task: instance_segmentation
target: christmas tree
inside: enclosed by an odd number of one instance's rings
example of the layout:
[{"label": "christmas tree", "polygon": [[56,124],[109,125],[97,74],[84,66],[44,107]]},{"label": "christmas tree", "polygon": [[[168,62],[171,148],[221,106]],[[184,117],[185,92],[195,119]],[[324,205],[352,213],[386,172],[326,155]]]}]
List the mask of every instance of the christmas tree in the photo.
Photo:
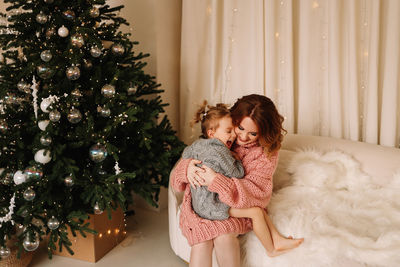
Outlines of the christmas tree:
[{"label": "christmas tree", "polygon": [[123,6],[111,7],[102,0],[5,0],[9,5],[7,13],[2,15],[6,23],[0,27],[0,43],[3,50],[0,65],[0,234],[0,256],[4,258],[10,253],[5,240],[17,235],[19,251],[34,251],[45,235],[49,235],[48,249],[50,258],[56,245],[70,250],[70,242],[66,232],[67,227],[77,233],[94,232],[84,221],[90,214],[110,211],[120,205],[125,210],[132,201],[131,195],[132,191],[144,197],[149,203],[156,205],[160,186],[167,186],[169,173],[174,163],[179,157],[184,145],[176,136],[166,116],[162,116],[164,104],[158,94],[162,91],[152,77],[143,71],[145,54],[135,51],[136,42],[132,42],[127,34],[120,32],[119,27],[128,22],[116,14]]}]

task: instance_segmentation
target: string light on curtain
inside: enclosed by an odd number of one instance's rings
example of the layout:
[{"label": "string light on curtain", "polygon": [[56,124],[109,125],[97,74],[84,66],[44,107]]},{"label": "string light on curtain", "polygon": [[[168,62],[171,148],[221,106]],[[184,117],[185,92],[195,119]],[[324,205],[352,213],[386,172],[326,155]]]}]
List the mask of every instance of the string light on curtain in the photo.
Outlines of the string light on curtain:
[{"label": "string light on curtain", "polygon": [[367,15],[367,4],[366,0],[364,0],[362,4],[361,29],[361,48],[360,46],[361,52],[361,66],[360,70],[361,74],[360,76],[361,78],[359,94],[360,94],[359,107],[360,116],[359,131],[359,139],[365,141],[365,137],[364,128],[365,125],[364,120],[364,100],[367,84],[367,73],[368,55],[367,38],[368,38],[367,34],[368,28],[367,29],[368,24]]},{"label": "string light on curtain", "polygon": [[227,102],[228,99],[226,98],[228,90],[232,87],[230,86],[231,82],[232,62],[232,54],[233,46],[235,41],[234,36],[234,31],[236,19],[236,14],[238,11],[237,5],[237,1],[234,1],[233,6],[231,10],[231,16],[228,37],[228,50],[227,61],[227,65],[225,69],[225,84],[224,89],[220,98],[222,102]]}]

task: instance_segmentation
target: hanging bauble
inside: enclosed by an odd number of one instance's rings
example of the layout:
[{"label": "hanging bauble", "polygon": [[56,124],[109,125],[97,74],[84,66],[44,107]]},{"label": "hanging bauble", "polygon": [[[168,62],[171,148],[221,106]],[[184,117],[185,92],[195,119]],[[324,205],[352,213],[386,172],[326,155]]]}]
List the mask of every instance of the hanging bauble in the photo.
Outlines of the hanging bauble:
[{"label": "hanging bauble", "polygon": [[34,160],[39,163],[45,164],[49,162],[51,159],[50,151],[48,150],[42,149],[38,151],[37,151],[34,156]]},{"label": "hanging bauble", "polygon": [[75,88],[75,89],[71,91],[71,95],[75,98],[79,98],[83,96],[82,95],[81,91],[77,88]]},{"label": "hanging bauble", "polygon": [[68,187],[74,186],[72,185],[74,184],[73,177],[70,175],[69,175],[65,177],[64,180],[64,184]]},{"label": "hanging bauble", "polygon": [[104,211],[100,208],[98,203],[96,202],[93,208],[95,214],[102,214],[103,212]]},{"label": "hanging bauble", "polygon": [[42,51],[40,55],[41,60],[45,62],[49,62],[52,58],[52,55],[50,50],[44,50],[46,51]]},{"label": "hanging bauble", "polygon": [[8,131],[8,124],[4,121],[0,121],[0,132],[4,134],[5,133]]},{"label": "hanging bauble", "polygon": [[111,110],[108,108],[99,106],[98,105],[97,110],[100,115],[100,116],[105,117],[109,117],[111,113]]},{"label": "hanging bauble", "polygon": [[13,178],[15,184],[18,185],[24,183],[26,180],[26,175],[21,171],[19,170],[15,172]]},{"label": "hanging bauble", "polygon": [[62,14],[64,18],[70,21],[74,20],[76,16],[75,17],[75,12],[71,10],[67,10],[62,13]]},{"label": "hanging bauble", "polygon": [[51,77],[54,73],[54,70],[49,67],[45,65],[40,65],[38,66],[37,67],[37,73],[39,77],[43,79],[47,79]]},{"label": "hanging bauble", "polygon": [[93,66],[92,62],[88,59],[84,59],[83,62],[83,66],[86,70],[90,70]]},{"label": "hanging bauble", "polygon": [[95,46],[93,46],[90,50],[90,54],[94,57],[96,58],[100,56],[102,53],[101,49],[99,47]]},{"label": "hanging bauble", "polygon": [[114,44],[111,49],[113,54],[117,55],[119,56],[124,54],[125,50],[124,46],[121,44]]},{"label": "hanging bauble", "polygon": [[115,87],[113,85],[107,84],[102,87],[101,92],[104,96],[108,98],[112,98],[115,94]]},{"label": "hanging bauble", "polygon": [[27,93],[30,93],[30,89],[31,85],[23,80],[21,80],[21,81],[17,83],[17,87],[19,91]]},{"label": "hanging bauble", "polygon": [[128,95],[131,95],[136,93],[137,91],[137,86],[130,86],[127,90]]},{"label": "hanging bauble", "polygon": [[38,127],[41,129],[39,130],[45,131],[47,126],[48,126],[49,122],[49,120],[43,120],[38,122]]},{"label": "hanging bauble", "polygon": [[66,74],[67,78],[70,80],[77,80],[80,76],[80,69],[76,66],[72,66],[68,68],[67,67]]},{"label": "hanging bauble", "polygon": [[4,260],[4,259],[8,258],[11,254],[11,252],[9,248],[7,247],[0,247],[0,258]]},{"label": "hanging bauble", "polygon": [[43,1],[47,4],[51,4],[55,1],[53,0],[45,0]]},{"label": "hanging bauble", "polygon": [[43,173],[42,169],[38,166],[32,165],[34,166],[31,166],[27,167],[24,171],[25,174],[27,179],[39,179],[43,177]]},{"label": "hanging bauble", "polygon": [[48,29],[47,29],[45,34],[47,39],[51,38],[55,33],[55,28],[50,28]]},{"label": "hanging bauble", "polygon": [[100,14],[100,12],[98,8],[96,7],[92,7],[89,11],[89,15],[93,18],[95,18],[99,16]]},{"label": "hanging bauble", "polygon": [[36,194],[34,190],[30,188],[26,189],[23,193],[23,196],[26,201],[31,201],[35,198]]},{"label": "hanging bauble", "polygon": [[73,109],[75,108],[71,109],[67,116],[68,121],[74,124],[75,124],[81,121],[82,117],[82,116],[81,112],[77,109]]},{"label": "hanging bauble", "polygon": [[47,21],[48,20],[47,15],[46,16],[43,12],[39,12],[41,13],[37,14],[36,19],[37,22],[41,24],[45,24]]},{"label": "hanging bauble", "polygon": [[59,121],[61,117],[61,113],[57,110],[53,110],[49,113],[49,117],[50,121],[55,122]]},{"label": "hanging bauble", "polygon": [[49,146],[52,142],[52,138],[48,135],[44,135],[40,137],[40,143],[45,146]]},{"label": "hanging bauble", "polygon": [[107,157],[108,153],[105,146],[100,144],[94,144],[96,145],[92,145],[89,150],[89,155],[91,160],[97,163],[101,162]]},{"label": "hanging bauble", "polygon": [[37,235],[36,234],[32,241],[31,241],[29,233],[25,238],[24,238],[23,242],[23,246],[26,251],[32,251],[36,250],[39,246],[39,239]]},{"label": "hanging bauble", "polygon": [[67,29],[64,25],[58,29],[58,35],[61,37],[67,37],[69,33],[68,27]]},{"label": "hanging bauble", "polygon": [[51,105],[52,101],[48,98],[44,98],[46,99],[43,99],[40,105],[41,110],[46,113],[49,113],[50,111],[49,112],[48,107]]},{"label": "hanging bauble", "polygon": [[47,225],[49,229],[54,230],[58,228],[60,224],[60,222],[55,218],[53,217],[49,219]]},{"label": "hanging bauble", "polygon": [[76,47],[77,48],[81,48],[84,44],[84,39],[82,35],[78,33],[71,36],[71,42],[72,46]]},{"label": "hanging bauble", "polygon": [[25,218],[26,217],[30,214],[29,213],[27,209],[23,209],[25,210],[22,210],[21,214],[20,212],[21,216],[21,217]]}]

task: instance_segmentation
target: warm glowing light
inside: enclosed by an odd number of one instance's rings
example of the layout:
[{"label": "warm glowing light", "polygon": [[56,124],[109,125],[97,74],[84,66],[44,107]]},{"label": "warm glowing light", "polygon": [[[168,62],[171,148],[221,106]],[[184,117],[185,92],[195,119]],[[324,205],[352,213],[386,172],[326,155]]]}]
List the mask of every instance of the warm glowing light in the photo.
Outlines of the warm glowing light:
[{"label": "warm glowing light", "polygon": [[115,229],[115,233],[117,234],[121,231],[119,229]]},{"label": "warm glowing light", "polygon": [[111,230],[109,229],[107,232],[107,234],[111,234]]},{"label": "warm glowing light", "polygon": [[103,236],[101,232],[99,235],[99,238],[103,238],[101,237]]},{"label": "warm glowing light", "polygon": [[124,231],[123,234],[126,234],[128,232]]},{"label": "warm glowing light", "polygon": [[276,38],[279,38],[279,34],[280,36],[279,32],[276,32],[275,35]]},{"label": "warm glowing light", "polygon": [[312,6],[314,9],[319,7],[319,5],[317,1],[314,1],[312,5]]}]

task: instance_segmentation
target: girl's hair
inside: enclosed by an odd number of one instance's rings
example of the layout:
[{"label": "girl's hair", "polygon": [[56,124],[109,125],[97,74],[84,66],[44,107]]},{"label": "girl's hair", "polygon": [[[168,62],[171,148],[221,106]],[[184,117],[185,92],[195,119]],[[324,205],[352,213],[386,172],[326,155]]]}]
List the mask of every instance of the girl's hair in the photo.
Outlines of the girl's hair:
[{"label": "girl's hair", "polygon": [[259,140],[260,145],[264,148],[265,153],[269,155],[280,149],[284,134],[287,132],[282,125],[284,117],[280,115],[273,102],[268,97],[260,95],[252,94],[243,97],[237,100],[235,104],[230,108],[232,121],[235,126],[238,126],[244,117],[249,117],[254,121],[258,128]]},{"label": "girl's hair", "polygon": [[207,101],[205,99],[203,103],[196,112],[194,118],[190,122],[190,126],[193,127],[196,123],[201,122],[201,130],[202,134],[200,137],[204,138],[208,138],[207,130],[216,130],[219,126],[219,120],[222,118],[230,115],[230,111],[225,104],[219,103],[214,106],[207,105]]}]

